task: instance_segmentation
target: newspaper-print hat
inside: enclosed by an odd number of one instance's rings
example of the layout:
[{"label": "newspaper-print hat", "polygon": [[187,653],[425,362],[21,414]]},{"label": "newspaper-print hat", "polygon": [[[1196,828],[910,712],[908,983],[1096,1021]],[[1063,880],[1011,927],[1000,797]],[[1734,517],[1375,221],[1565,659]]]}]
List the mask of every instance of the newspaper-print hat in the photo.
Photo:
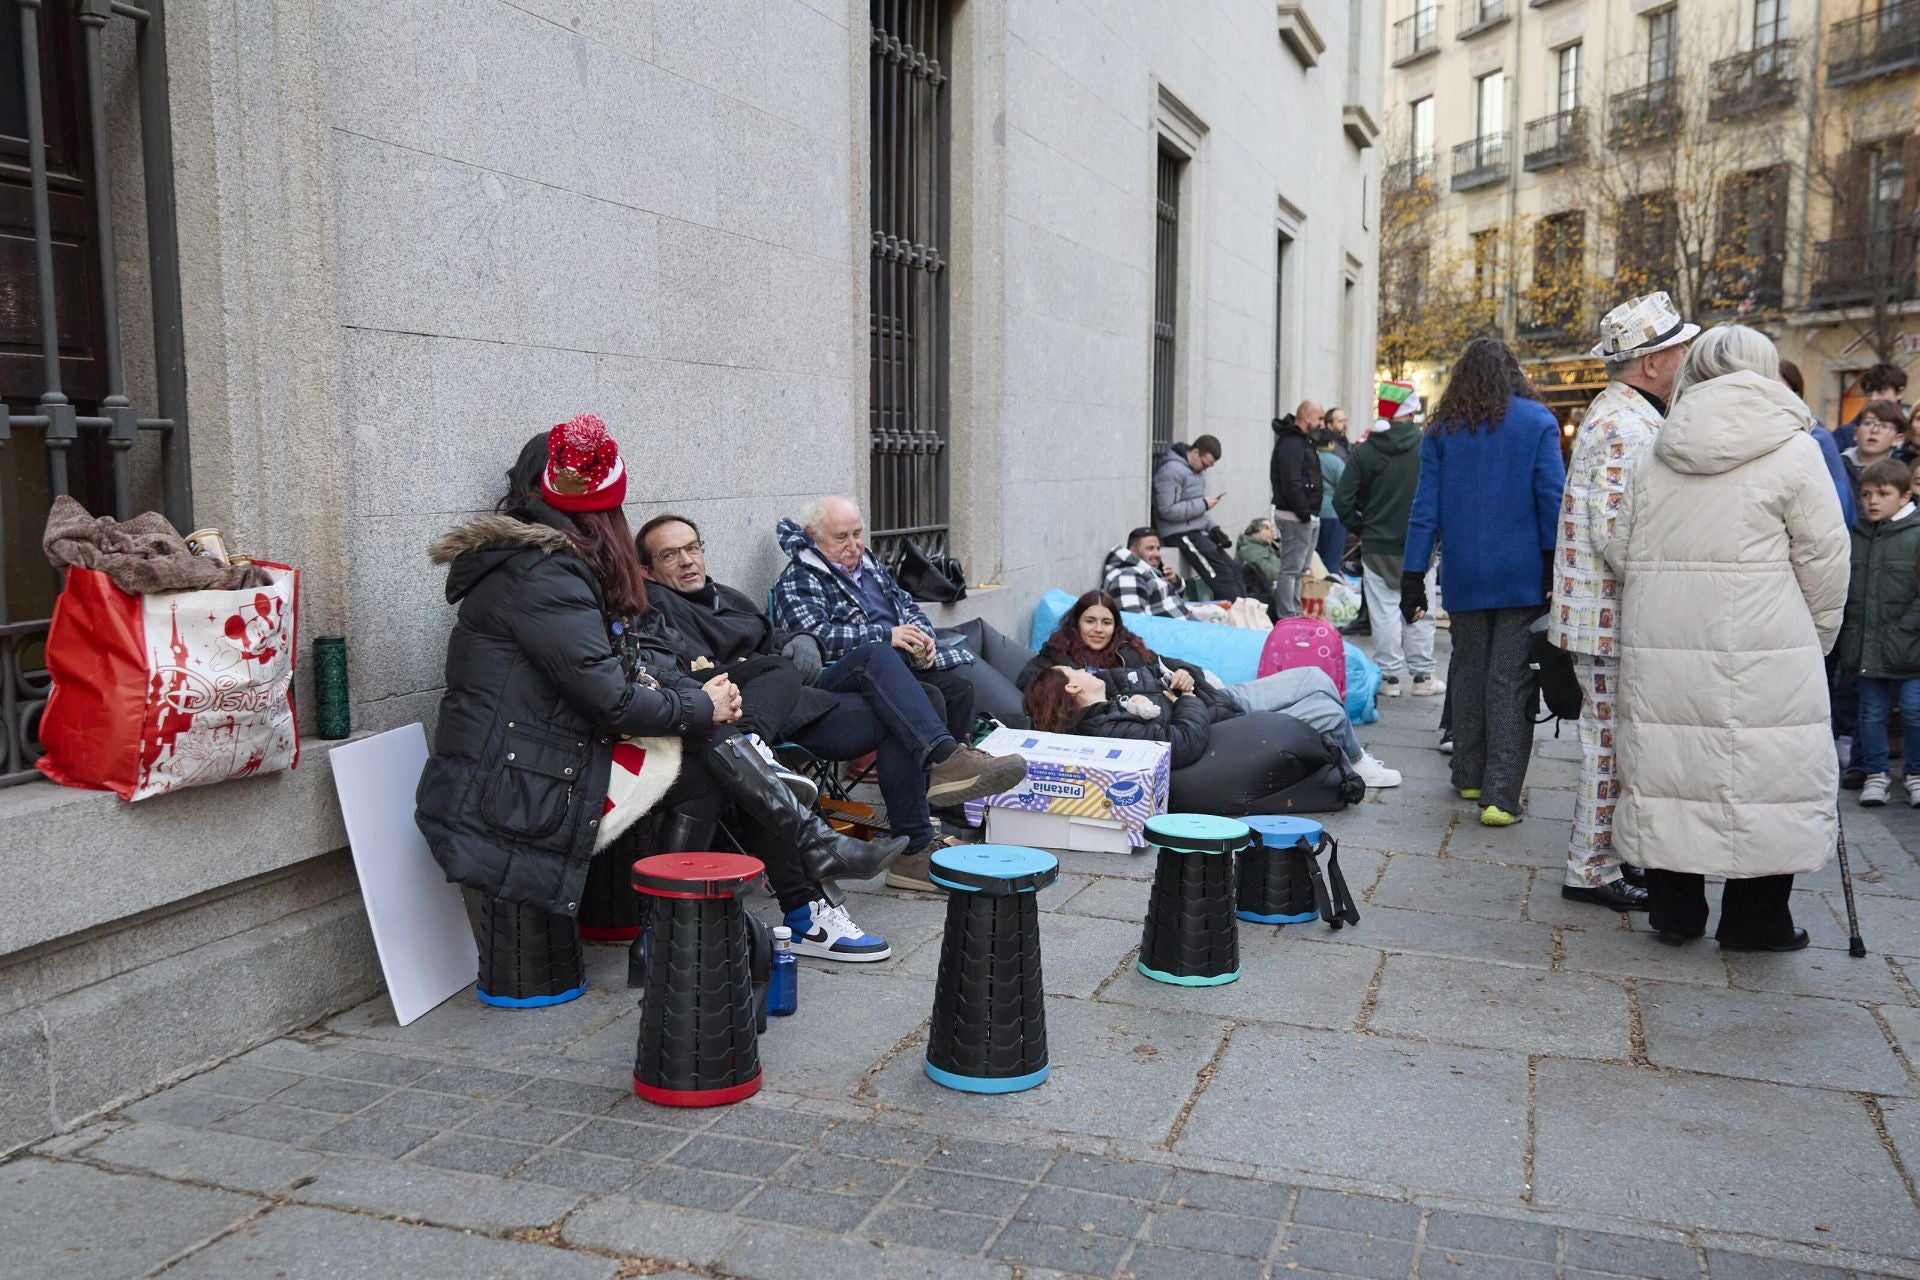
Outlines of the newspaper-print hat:
[{"label": "newspaper-print hat", "polygon": [[1700,331],[1700,326],[1683,321],[1665,290],[1630,299],[1608,312],[1600,322],[1601,341],[1590,351],[1591,357],[1611,362],[1618,362],[1691,341]]}]

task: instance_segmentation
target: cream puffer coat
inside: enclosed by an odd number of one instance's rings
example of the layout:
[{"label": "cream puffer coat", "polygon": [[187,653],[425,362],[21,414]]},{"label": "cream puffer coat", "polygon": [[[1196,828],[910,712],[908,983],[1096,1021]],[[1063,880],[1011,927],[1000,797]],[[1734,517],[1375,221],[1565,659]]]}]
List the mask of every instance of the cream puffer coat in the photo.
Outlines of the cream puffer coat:
[{"label": "cream puffer coat", "polygon": [[1624,583],[1622,657],[1615,707],[1617,743],[1615,845],[1627,860],[1645,867],[1743,878],[1817,870],[1835,847],[1837,769],[1823,656],[1834,644],[1847,593],[1849,543],[1835,491],[1810,428],[1807,408],[1782,385],[1750,372],[1737,372],[1684,389],[1652,448],[1635,469],[1623,512],[1604,554]]}]

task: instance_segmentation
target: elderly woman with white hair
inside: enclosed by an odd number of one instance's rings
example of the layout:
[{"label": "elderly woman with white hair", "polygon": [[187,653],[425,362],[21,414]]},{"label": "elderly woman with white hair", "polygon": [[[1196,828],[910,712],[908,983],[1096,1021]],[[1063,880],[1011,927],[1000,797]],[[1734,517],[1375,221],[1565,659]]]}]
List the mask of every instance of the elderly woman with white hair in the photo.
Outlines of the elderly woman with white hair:
[{"label": "elderly woman with white hair", "polygon": [[1624,583],[1621,698],[1615,713],[1620,776],[1614,840],[1627,860],[1648,869],[1650,925],[1671,946],[1705,934],[1705,874],[1728,878],[1716,935],[1722,949],[1792,951],[1808,945],[1788,910],[1794,875],[1822,868],[1835,846],[1837,777],[1823,660],[1839,630],[1848,586],[1849,538],[1804,405],[1780,382],[1778,352],[1763,333],[1727,325],[1702,334],[1688,353],[1665,426],[1637,468],[1605,556]]}]

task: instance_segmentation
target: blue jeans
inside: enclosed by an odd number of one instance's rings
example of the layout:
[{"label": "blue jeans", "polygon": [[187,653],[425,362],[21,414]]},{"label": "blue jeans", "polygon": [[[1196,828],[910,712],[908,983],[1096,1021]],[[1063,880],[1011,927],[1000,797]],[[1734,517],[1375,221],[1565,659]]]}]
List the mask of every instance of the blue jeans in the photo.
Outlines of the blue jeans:
[{"label": "blue jeans", "polygon": [[891,646],[875,643],[854,649],[825,669],[816,686],[839,695],[834,709],[794,735],[791,740],[826,759],[845,760],[875,751],[879,784],[892,832],[909,837],[909,849],[918,849],[934,838],[926,794],[925,763],[934,746],[952,739],[919,680]]},{"label": "blue jeans", "polygon": [[1889,740],[1888,727],[1891,711],[1896,702],[1902,714],[1906,777],[1920,779],[1920,679],[1897,681],[1864,677],[1857,679],[1859,706],[1855,759],[1868,775],[1889,773]]}]

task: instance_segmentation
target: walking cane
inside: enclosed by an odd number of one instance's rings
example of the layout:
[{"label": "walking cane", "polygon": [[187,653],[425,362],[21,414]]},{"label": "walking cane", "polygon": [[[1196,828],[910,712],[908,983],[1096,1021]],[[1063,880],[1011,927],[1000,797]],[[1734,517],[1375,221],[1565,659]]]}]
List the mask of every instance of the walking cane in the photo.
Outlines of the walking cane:
[{"label": "walking cane", "polygon": [[1849,930],[1849,955],[1855,958],[1865,957],[1867,952],[1860,934],[1855,898],[1847,855],[1843,823],[1836,805],[1837,841],[1837,855],[1842,878]]}]

